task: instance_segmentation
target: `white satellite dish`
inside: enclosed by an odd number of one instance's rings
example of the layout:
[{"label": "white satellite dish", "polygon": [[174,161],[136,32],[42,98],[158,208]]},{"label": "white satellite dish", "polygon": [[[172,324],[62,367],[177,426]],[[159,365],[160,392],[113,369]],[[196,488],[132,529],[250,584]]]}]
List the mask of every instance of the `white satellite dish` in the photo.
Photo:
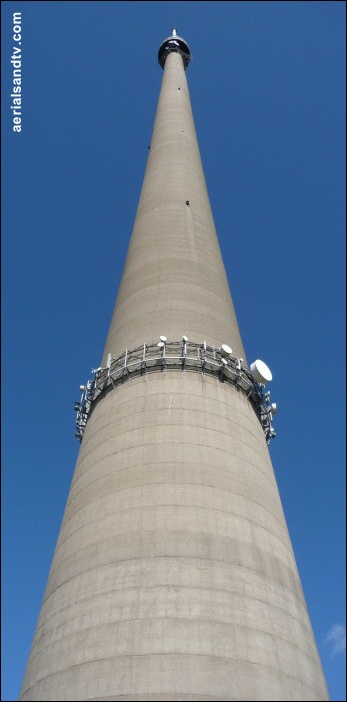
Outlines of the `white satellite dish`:
[{"label": "white satellite dish", "polygon": [[160,348],[164,348],[165,346],[165,342],[161,341],[156,345]]},{"label": "white satellite dish", "polygon": [[166,336],[161,335],[159,338],[161,339],[159,340],[165,343],[167,340]]},{"label": "white satellite dish", "polygon": [[188,342],[188,337],[184,335],[182,338],[183,343],[184,342]]},{"label": "white satellite dish", "polygon": [[253,376],[256,381],[264,385],[272,380],[272,374],[270,370],[266,364],[262,360],[257,359],[250,365],[250,369]]},{"label": "white satellite dish", "polygon": [[224,344],[223,343],[219,349],[221,355],[224,356],[230,356],[232,353],[232,349],[228,345]]}]

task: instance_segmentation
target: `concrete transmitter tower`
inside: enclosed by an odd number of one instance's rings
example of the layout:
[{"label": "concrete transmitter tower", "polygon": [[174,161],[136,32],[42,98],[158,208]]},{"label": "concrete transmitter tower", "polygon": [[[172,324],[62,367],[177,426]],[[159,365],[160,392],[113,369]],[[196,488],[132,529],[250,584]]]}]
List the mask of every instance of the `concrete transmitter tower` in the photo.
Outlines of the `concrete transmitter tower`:
[{"label": "concrete transmitter tower", "polygon": [[217,239],[198,148],[185,73],[191,56],[187,43],[174,33],[160,45],[158,57],[164,73],[146,171],[125,267],[100,369],[95,369],[77,404],[77,436],[83,439],[20,696],[24,700],[329,700],[328,694],[298,574],[268,450],[275,410],[264,388],[272,373],[262,361],[247,365]]}]

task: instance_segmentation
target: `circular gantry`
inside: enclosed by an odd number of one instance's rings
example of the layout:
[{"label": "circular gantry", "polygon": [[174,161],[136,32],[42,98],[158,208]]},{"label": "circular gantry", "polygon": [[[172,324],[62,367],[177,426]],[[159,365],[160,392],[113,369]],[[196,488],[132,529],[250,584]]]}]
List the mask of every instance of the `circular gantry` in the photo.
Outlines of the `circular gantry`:
[{"label": "circular gantry", "polygon": [[[259,363],[265,376],[264,368],[272,375],[263,362],[257,361],[250,366],[257,369],[258,374],[242,364],[243,360],[232,355],[232,349],[224,343],[218,348],[202,343],[190,342],[185,335],[180,341],[167,341],[166,336],[160,336],[158,343],[144,344],[136,348],[128,350],[116,358],[109,354],[106,366],[92,370],[94,377],[84,385],[80,385],[81,399],[74,404],[77,415],[75,436],[81,441],[88,418],[94,404],[110,387],[115,388],[134,377],[155,372],[167,372],[171,370],[180,370],[184,372],[195,372],[213,376],[221,382],[227,382],[246,395],[253,406],[262,425],[267,443],[276,435],[271,423],[277,409],[275,404],[270,404],[270,392],[264,392],[265,384],[264,376],[259,376]],[[258,382],[261,377],[264,382]]]}]

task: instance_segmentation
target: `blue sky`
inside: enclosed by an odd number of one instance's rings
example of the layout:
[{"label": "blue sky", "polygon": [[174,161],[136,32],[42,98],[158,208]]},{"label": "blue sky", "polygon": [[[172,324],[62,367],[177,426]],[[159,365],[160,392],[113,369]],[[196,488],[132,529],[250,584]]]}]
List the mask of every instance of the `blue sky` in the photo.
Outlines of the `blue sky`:
[{"label": "blue sky", "polygon": [[[79,447],[74,435],[74,400],[79,398],[79,387],[99,364],[127,250],[144,173],[162,75],[156,56],[161,42],[175,26],[189,44],[193,57],[187,75],[203,164],[220,243],[248,359],[262,358],[273,372],[271,395],[279,410],[275,423],[277,434],[270,450],[305,595],[332,700],[345,700],[345,174],[345,2],[2,2],[2,226],[3,362],[2,521],[2,700],[17,700]],[[12,132],[12,93],[13,12],[22,12],[22,133]]]}]

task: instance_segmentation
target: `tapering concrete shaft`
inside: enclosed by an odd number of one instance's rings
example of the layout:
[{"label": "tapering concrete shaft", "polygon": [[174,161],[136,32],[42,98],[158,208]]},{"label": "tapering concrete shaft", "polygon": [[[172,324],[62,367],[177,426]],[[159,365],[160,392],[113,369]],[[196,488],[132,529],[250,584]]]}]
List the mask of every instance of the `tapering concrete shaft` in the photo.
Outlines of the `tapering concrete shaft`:
[{"label": "tapering concrete shaft", "polygon": [[245,357],[216,233],[204,177],[192,113],[186,77],[181,56],[177,53],[170,53],[166,60],[162,85],[147,166],[130,246],[105,349],[104,363],[109,352],[116,356],[129,348],[156,341],[161,334],[172,340],[181,338],[184,333],[193,341],[207,340],[212,345],[228,344],[237,356]]},{"label": "tapering concrete shaft", "polygon": [[[217,378],[199,373],[170,370],[141,375],[109,391],[96,401],[86,427],[21,692],[20,700],[323,700],[329,699],[262,427],[247,397]],[[215,232],[199,155],[181,55],[171,52],[167,57],[150,154],[130,248],[105,350],[115,355],[165,334],[169,340],[179,340],[184,333],[193,341],[231,345],[236,355],[244,355]]]}]

